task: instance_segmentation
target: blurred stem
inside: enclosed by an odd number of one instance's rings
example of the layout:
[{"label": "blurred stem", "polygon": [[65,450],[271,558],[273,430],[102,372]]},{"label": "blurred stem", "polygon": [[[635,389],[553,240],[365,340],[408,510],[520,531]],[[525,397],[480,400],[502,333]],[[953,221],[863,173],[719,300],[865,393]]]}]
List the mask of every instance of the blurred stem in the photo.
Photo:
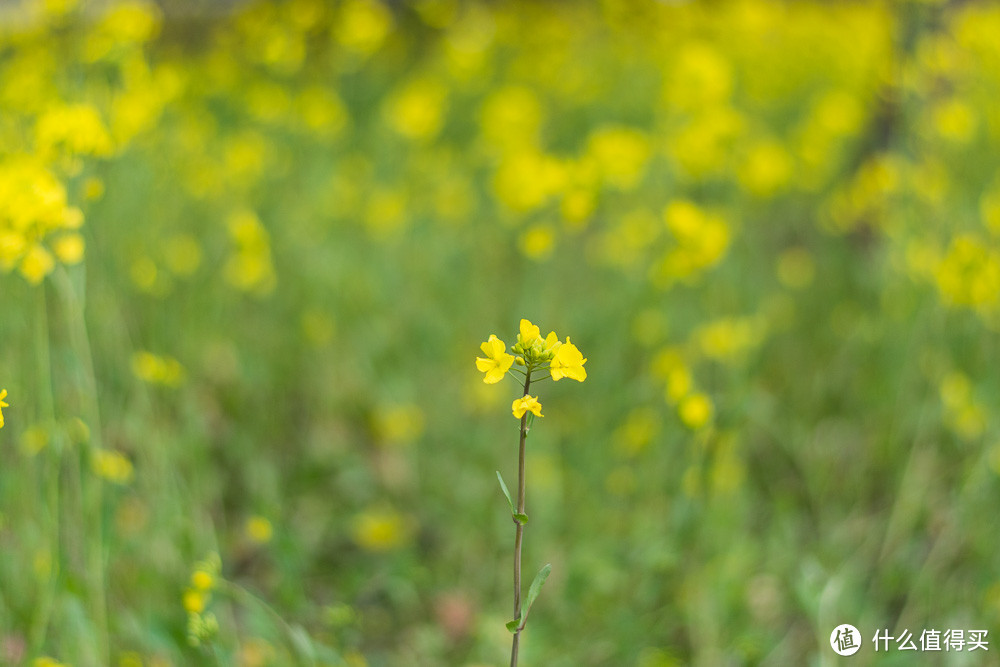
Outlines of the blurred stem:
[{"label": "blurred stem", "polygon": [[[514,620],[521,621],[521,555],[524,524],[515,518],[516,531],[515,536],[514,571]],[[521,417],[520,425],[518,475],[517,513],[521,515],[525,514],[525,444],[528,431],[527,411]],[[522,628],[518,627],[513,634],[510,666],[516,667],[518,661],[519,637]],[[529,368],[525,377],[522,396],[528,396],[531,380],[531,372]]]},{"label": "blurred stem", "polygon": [[[60,550],[60,482],[59,478],[61,454],[50,447],[44,454],[43,486],[49,513],[49,542],[48,546],[50,566],[47,582],[36,610],[30,632],[31,655],[41,653],[47,632],[59,576]],[[38,378],[39,404],[47,436],[52,437],[55,423],[54,393],[53,394],[46,292],[44,284],[37,289],[41,297],[37,299],[35,342]]]},{"label": "blurred stem", "polygon": [[[236,599],[255,604],[266,611],[275,621],[284,633],[286,642],[293,655],[301,655],[303,651],[296,641],[296,633],[286,620],[269,604],[243,587],[233,582],[223,579],[219,588],[226,592]],[[305,663],[309,665],[316,665],[314,655],[305,655]]]},{"label": "blurred stem", "polygon": [[68,273],[63,267],[59,267],[54,274],[54,279],[64,301],[67,311],[67,322],[71,344],[75,356],[82,369],[82,400],[87,422],[91,425],[90,451],[78,453],[77,476],[85,490],[84,498],[85,518],[89,517],[91,524],[88,528],[87,578],[91,608],[96,628],[98,654],[102,664],[109,664],[108,632],[106,602],[102,480],[95,475],[86,475],[80,470],[79,456],[89,457],[93,449],[101,447],[102,430],[97,392],[97,386],[90,343],[84,313],[84,285],[79,286],[79,294]]}]

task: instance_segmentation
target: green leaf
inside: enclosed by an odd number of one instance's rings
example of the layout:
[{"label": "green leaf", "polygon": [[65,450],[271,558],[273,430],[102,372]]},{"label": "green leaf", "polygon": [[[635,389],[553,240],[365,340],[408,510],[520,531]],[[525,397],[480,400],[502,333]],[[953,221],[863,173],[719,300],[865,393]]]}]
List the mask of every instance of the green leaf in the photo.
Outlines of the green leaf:
[{"label": "green leaf", "polygon": [[300,657],[304,658],[310,663],[314,662],[315,658],[315,650],[311,639],[307,631],[301,626],[296,624],[288,628],[288,633],[290,642]]},{"label": "green leaf", "polygon": [[527,415],[526,426],[526,432],[528,429],[529,431],[532,426],[535,417],[534,413],[529,412]]},{"label": "green leaf", "polygon": [[523,513],[513,513],[513,517],[516,522],[522,525],[526,524],[528,521],[528,516]]},{"label": "green leaf", "polygon": [[520,622],[520,621],[516,619],[505,623],[506,627],[512,634],[516,632]]},{"label": "green leaf", "polygon": [[526,600],[526,606],[524,616],[525,620],[533,604],[539,594],[544,583],[551,571],[551,564],[546,564],[538,573],[535,577],[530,586]]},{"label": "green leaf", "polygon": [[516,511],[513,503],[508,489],[499,471],[496,471],[496,475],[503,493],[507,500],[510,508],[512,515],[516,515]]}]

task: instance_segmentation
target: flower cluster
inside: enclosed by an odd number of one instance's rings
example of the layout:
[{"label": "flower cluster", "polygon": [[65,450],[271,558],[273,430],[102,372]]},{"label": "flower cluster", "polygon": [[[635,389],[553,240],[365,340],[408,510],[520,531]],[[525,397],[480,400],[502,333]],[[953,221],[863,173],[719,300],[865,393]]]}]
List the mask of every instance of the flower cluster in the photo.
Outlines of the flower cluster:
[{"label": "flower cluster", "polygon": [[197,646],[202,642],[210,639],[218,632],[218,623],[213,613],[205,611],[212,597],[212,592],[217,586],[221,570],[221,560],[218,554],[213,552],[205,559],[196,563],[191,576],[190,585],[184,592],[182,600],[185,610],[188,614],[188,639],[190,644]]},{"label": "flower cluster", "polygon": [[[493,333],[480,347],[485,356],[476,358],[477,369],[485,374],[483,379],[486,384],[498,383],[508,373],[521,375],[518,381],[524,381],[526,387],[534,380],[570,378],[582,382],[588,377],[584,365],[587,360],[567,335],[565,343],[561,342],[553,330],[543,339],[539,327],[522,318],[516,343],[511,347],[512,354],[507,352],[507,345]],[[512,403],[512,414],[519,419],[528,412],[541,418],[541,405],[537,398],[526,394]],[[532,372],[548,369],[549,375],[532,378]]]}]

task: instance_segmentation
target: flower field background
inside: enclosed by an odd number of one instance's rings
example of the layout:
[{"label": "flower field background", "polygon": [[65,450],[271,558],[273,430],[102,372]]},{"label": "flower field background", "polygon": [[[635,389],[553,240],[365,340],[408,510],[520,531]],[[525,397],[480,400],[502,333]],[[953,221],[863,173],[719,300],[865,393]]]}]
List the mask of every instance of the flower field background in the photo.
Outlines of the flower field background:
[{"label": "flower field background", "polygon": [[[502,665],[509,654],[511,523],[493,471],[515,478],[514,383],[486,387],[474,363],[485,331],[511,341],[521,317],[572,336],[588,358],[585,385],[550,384],[528,445],[525,562],[553,565],[521,643],[522,665],[827,664],[831,629],[847,621],[866,632],[958,628],[1000,632],[1000,557],[995,520],[1000,491],[1000,104],[1000,9],[988,2],[459,2],[455,0],[136,4],[50,0],[0,3],[0,387],[7,389],[0,441],[0,663],[45,665]],[[943,654],[944,664],[996,664],[996,643],[987,654]],[[879,664],[907,664],[905,652],[871,657]]]}]

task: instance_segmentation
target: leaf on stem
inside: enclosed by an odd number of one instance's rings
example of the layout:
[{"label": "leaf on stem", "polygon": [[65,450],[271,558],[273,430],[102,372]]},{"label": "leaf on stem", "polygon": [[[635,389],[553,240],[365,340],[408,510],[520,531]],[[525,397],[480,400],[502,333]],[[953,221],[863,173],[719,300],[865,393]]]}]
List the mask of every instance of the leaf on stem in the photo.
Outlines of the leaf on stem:
[{"label": "leaf on stem", "polygon": [[528,516],[523,513],[518,513],[514,512],[513,515],[514,520],[518,523],[522,525],[526,524],[528,521]]},{"label": "leaf on stem", "polygon": [[[503,493],[507,500],[512,514],[516,517],[517,514],[508,489],[499,471],[496,471],[496,475]],[[525,521],[528,519],[525,517]]]},{"label": "leaf on stem", "polygon": [[524,616],[525,622],[534,602],[538,596],[544,583],[551,571],[551,564],[546,564],[536,575],[530,586],[526,600]]},{"label": "leaf on stem", "polygon": [[516,634],[520,622],[519,618],[505,623],[506,627],[512,634]]}]

